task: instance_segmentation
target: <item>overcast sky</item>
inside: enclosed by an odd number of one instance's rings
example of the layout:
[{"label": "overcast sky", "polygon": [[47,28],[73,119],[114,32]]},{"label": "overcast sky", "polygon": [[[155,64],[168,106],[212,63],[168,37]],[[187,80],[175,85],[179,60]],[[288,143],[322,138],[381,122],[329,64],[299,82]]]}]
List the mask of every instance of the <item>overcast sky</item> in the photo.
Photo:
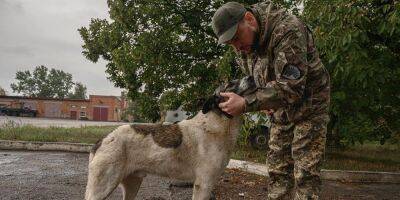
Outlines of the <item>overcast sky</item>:
[{"label": "overcast sky", "polygon": [[89,61],[81,54],[82,50],[81,46],[83,43],[77,29],[83,26],[88,26],[91,18],[108,18],[108,11],[106,0],[0,0],[0,86],[4,88],[9,95],[17,95],[10,89],[10,84],[14,81],[16,72],[22,70],[28,70],[32,71],[37,65],[44,65],[49,68],[56,68],[72,74],[74,82],[81,82],[87,86],[88,94],[109,95],[120,95],[120,89],[114,87],[112,83],[106,79],[105,68],[105,62],[93,63]]}]

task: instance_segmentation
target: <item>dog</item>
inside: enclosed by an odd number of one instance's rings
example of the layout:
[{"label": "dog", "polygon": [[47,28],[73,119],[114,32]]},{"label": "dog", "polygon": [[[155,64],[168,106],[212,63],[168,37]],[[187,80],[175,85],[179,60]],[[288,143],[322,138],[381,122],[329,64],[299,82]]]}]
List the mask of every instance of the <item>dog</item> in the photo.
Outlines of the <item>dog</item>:
[{"label": "dog", "polygon": [[251,92],[255,86],[253,77],[245,77],[244,79],[233,81],[226,85],[219,87],[211,97],[207,99],[201,111],[192,119],[182,121],[176,124],[164,125],[159,124],[139,125],[123,125],[118,128],[94,145],[89,156],[88,177],[85,196],[85,200],[99,200],[106,199],[119,184],[123,187],[123,200],[130,200],[135,199],[143,179],[146,175],[150,174],[193,182],[193,191],[192,200],[209,200],[213,188],[230,160],[230,155],[234,148],[241,125],[241,119],[237,116],[233,117],[219,109],[218,105],[222,100],[218,92],[234,92],[241,95]]}]

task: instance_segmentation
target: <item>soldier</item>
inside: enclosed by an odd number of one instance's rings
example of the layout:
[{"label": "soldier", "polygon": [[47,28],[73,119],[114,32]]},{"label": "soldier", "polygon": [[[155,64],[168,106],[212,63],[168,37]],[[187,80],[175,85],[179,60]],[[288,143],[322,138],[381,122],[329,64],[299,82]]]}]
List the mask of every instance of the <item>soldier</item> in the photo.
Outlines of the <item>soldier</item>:
[{"label": "soldier", "polygon": [[268,110],[273,110],[273,124],[271,128],[267,163],[269,176],[268,185],[268,199],[319,199],[320,185],[320,164],[325,149],[326,133],[328,118],[328,110],[330,99],[330,85],[329,74],[321,62],[315,46],[311,31],[298,18],[269,1],[247,7],[235,2],[226,3],[217,10],[212,19],[212,27],[218,38],[218,44],[227,44],[232,46],[237,54],[237,62],[245,74],[253,76],[257,86],[256,92],[242,97],[232,93],[221,93],[227,100],[219,105],[222,110],[232,115],[239,115],[245,112]]}]

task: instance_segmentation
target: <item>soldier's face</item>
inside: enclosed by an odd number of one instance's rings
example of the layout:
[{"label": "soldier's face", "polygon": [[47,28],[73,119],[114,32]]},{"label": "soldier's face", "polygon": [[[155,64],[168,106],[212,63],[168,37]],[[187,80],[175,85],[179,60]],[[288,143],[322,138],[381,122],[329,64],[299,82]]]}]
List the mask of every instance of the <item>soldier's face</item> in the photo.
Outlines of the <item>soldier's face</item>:
[{"label": "soldier's face", "polygon": [[234,38],[226,43],[232,46],[236,49],[236,50],[247,54],[251,52],[253,43],[255,42],[255,40],[257,32],[257,23],[255,19],[250,18],[246,18],[246,15],[245,18],[240,22],[236,33],[234,37]]}]

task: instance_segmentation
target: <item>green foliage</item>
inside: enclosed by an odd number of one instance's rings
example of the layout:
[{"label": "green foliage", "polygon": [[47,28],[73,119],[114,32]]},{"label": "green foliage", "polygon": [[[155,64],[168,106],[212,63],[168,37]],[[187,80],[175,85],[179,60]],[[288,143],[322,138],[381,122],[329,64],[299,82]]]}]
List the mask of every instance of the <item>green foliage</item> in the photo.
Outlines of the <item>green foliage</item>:
[{"label": "green foliage", "polygon": [[12,83],[11,86],[13,92],[21,93],[26,96],[35,97],[58,98],[63,98],[67,96],[69,92],[73,85],[72,79],[72,75],[61,70],[52,69],[48,70],[48,68],[42,65],[41,66],[37,66],[33,72],[28,71],[17,71],[16,76],[16,83]]},{"label": "green foliage", "polygon": [[242,116],[243,118],[243,124],[241,128],[241,134],[239,135],[238,142],[237,142],[240,148],[245,148],[249,146],[249,139],[252,134],[256,134],[254,131],[257,126],[262,125],[270,127],[270,118],[263,112],[254,112],[252,113],[247,113]]},{"label": "green foliage", "polygon": [[331,119],[330,127],[341,135],[333,137],[346,143],[354,144],[356,142],[362,143],[366,140],[374,140],[383,143],[392,136],[399,133],[400,124],[399,115],[400,96],[398,88],[400,81],[400,2],[391,0],[336,0],[330,1],[310,0],[305,2],[304,18],[312,27],[324,63],[329,70],[332,78],[332,96]]},{"label": "green foliage", "polygon": [[[209,25],[212,15],[217,8],[226,1],[219,0],[179,1],[155,0],[108,0],[109,11],[111,20],[93,19],[88,27],[81,27],[79,31],[84,42],[83,53],[86,58],[94,62],[101,58],[107,61],[107,76],[117,86],[128,90],[128,96],[136,103],[135,114],[146,120],[157,121],[161,110],[172,109],[183,103],[185,110],[193,112],[198,110],[196,99],[204,97],[212,93],[215,87],[222,82],[239,77],[239,73],[233,61],[234,54],[229,48],[216,45],[216,39]],[[399,112],[400,98],[397,87],[400,81],[400,70],[399,66],[400,56],[400,2],[392,0],[334,0],[330,1],[320,0],[275,0],[302,18],[312,29],[323,62],[330,72],[332,81],[332,99],[329,141],[339,144],[343,142],[349,144],[371,140],[383,142],[395,135],[398,139],[400,123],[398,116]],[[258,1],[240,1],[248,5]],[[300,11],[298,5],[304,5],[304,11]]]},{"label": "green foliage", "polygon": [[86,99],[87,97],[86,92],[87,94],[87,87],[81,83],[80,82],[76,82],[78,83],[75,83],[74,92],[69,94],[68,97],[68,98],[75,99]]},{"label": "green foliage", "polygon": [[[194,112],[198,110],[196,99],[207,96],[223,81],[231,78],[231,61],[219,62],[228,48],[217,46],[216,39],[209,25],[214,12],[225,1],[217,0],[183,1],[157,0],[109,0],[108,4],[111,21],[100,19],[92,19],[89,26],[80,28],[79,31],[84,41],[83,52],[86,58],[94,62],[101,58],[108,62],[107,67],[108,78],[114,82],[116,86],[122,87],[128,90],[128,96],[139,105],[137,110],[138,114],[152,121],[158,120],[161,109],[171,109],[179,104],[183,104],[185,110]],[[256,1],[248,1],[245,3],[253,3]]]}]

